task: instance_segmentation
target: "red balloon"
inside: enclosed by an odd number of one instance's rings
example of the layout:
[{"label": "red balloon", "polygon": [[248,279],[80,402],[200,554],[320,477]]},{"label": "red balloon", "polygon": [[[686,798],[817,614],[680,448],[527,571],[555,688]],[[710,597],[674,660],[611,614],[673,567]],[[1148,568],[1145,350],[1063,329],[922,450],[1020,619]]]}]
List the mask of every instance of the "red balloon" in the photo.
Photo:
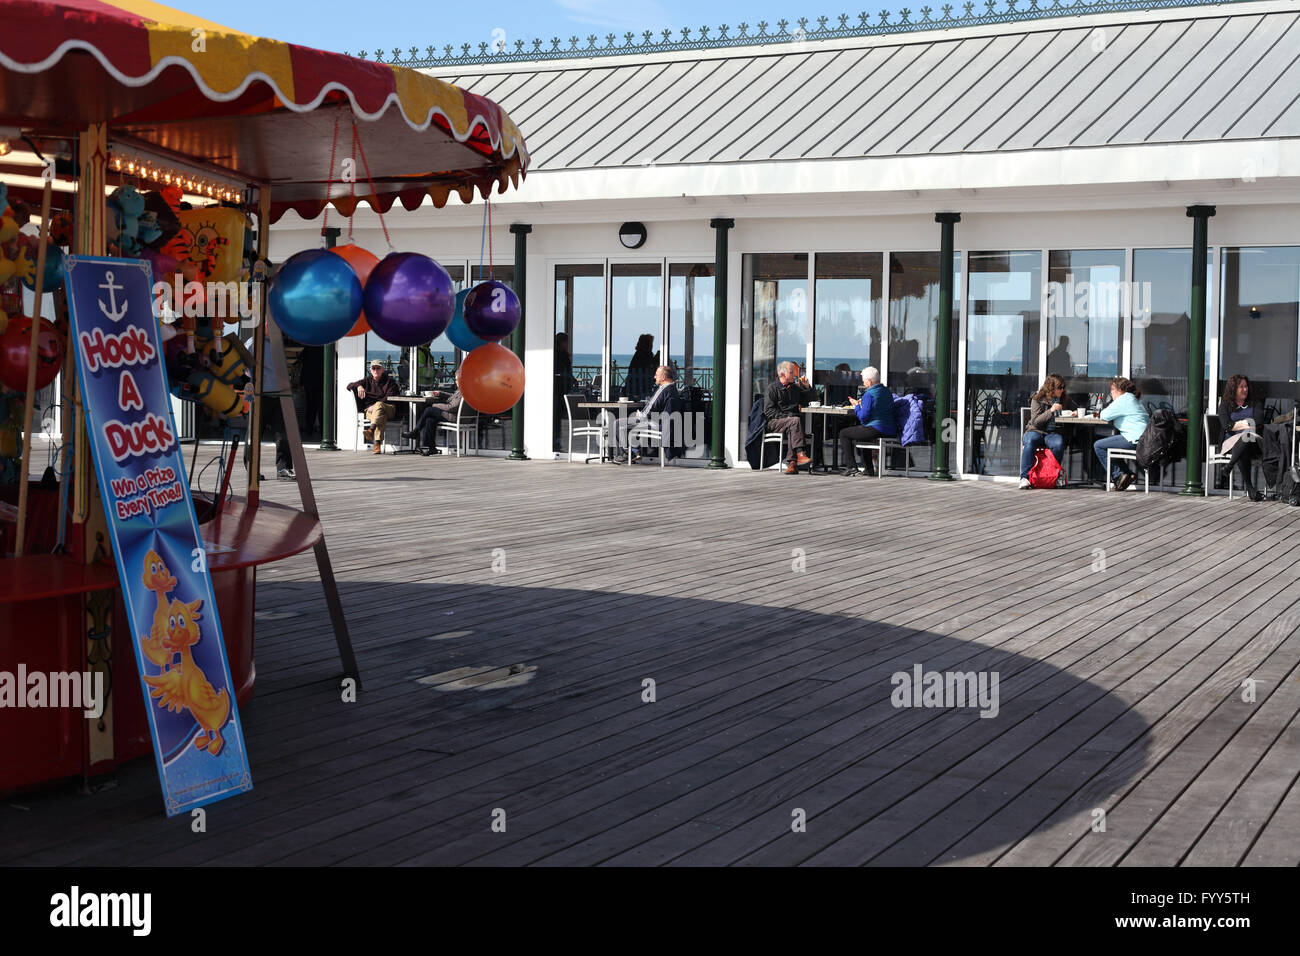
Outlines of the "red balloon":
[{"label": "red balloon", "polygon": [[[347,261],[356,273],[364,289],[367,280],[371,271],[380,261],[378,257],[356,245],[331,246],[330,251]],[[354,326],[344,337],[355,336],[369,331],[370,327],[363,310]]]},{"label": "red balloon", "polygon": [[500,414],[512,408],[523,396],[525,380],[523,364],[513,352],[498,343],[492,342],[478,347],[467,354],[456,374],[457,385],[465,401],[473,408],[484,414]]},{"label": "red balloon", "polygon": [[[0,341],[0,382],[14,391],[25,391],[26,387],[31,330],[31,317],[19,315],[11,318]],[[62,369],[64,349],[63,343],[53,324],[45,319],[41,319],[38,340],[36,387],[42,388],[52,383]]]}]

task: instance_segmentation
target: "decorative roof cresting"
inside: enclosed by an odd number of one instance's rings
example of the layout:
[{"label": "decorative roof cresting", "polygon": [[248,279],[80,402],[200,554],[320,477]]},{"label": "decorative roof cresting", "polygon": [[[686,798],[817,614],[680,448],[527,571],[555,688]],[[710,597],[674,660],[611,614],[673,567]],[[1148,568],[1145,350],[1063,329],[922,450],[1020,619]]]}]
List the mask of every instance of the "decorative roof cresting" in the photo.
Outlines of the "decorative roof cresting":
[{"label": "decorative roof cresting", "polygon": [[715,29],[704,25],[694,32],[689,28],[640,33],[625,32],[621,39],[611,32],[602,39],[591,33],[585,40],[571,35],[566,44],[560,38],[506,41],[503,30],[493,31],[492,39],[477,44],[461,43],[458,53],[453,45],[426,46],[423,53],[413,45],[405,53],[399,48],[354,53],[359,58],[417,68],[561,59],[798,43],[818,40],[861,37],[1102,13],[1208,6],[1220,7],[1251,0],[1075,0],[1070,2],[1039,0],[1001,0],[983,0],[984,11],[977,13],[975,1],[961,2],[962,12],[954,13],[954,4],[944,3],[936,10],[927,4],[915,13],[905,5],[897,14],[884,10],[874,16],[863,12],[852,18],[847,14],[815,17],[815,26],[804,16],[792,22],[783,19],[772,25],[763,20],[752,26],[743,21],[734,27],[724,23]]}]

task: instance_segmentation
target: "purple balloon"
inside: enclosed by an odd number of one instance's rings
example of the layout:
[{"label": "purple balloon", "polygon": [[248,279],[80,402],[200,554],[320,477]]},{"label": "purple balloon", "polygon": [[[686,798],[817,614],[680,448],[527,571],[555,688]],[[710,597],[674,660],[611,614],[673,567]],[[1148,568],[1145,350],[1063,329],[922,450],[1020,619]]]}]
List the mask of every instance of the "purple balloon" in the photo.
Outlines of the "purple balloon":
[{"label": "purple balloon", "polygon": [[455,305],[454,285],[448,273],[430,257],[417,253],[390,253],[372,271],[365,284],[364,297],[364,312],[371,328],[380,338],[391,344],[403,347],[415,346],[435,339],[448,327]]},{"label": "purple balloon", "polygon": [[466,325],[472,334],[485,341],[498,341],[510,335],[520,322],[521,309],[518,297],[509,286],[499,281],[488,281],[480,284],[471,289],[465,300],[463,310]]}]

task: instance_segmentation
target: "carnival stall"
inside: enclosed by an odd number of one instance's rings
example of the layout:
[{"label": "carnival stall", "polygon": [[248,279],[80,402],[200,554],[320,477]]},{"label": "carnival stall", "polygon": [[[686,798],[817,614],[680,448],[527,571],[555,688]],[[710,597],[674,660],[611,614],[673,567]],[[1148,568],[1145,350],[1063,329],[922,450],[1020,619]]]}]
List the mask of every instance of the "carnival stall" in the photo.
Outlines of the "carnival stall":
[{"label": "carnival stall", "polygon": [[[333,209],[348,217],[363,202],[379,213],[489,195],[519,184],[529,162],[523,137],[495,103],[416,71],[250,36],[144,0],[0,0],[0,356],[0,792],[61,778],[92,779],[123,761],[154,752],[169,814],[249,787],[237,710],[252,694],[256,570],[261,565],[314,549],[345,678],[360,680],[285,382],[283,335],[312,346],[370,330],[398,346],[435,338],[450,323],[457,298],[445,271],[428,257],[390,249],[378,256],[354,246],[305,250],[277,266],[266,261],[269,225],[290,209],[309,219]],[[475,290],[474,330],[485,343],[462,388],[517,402],[523,383],[498,343],[520,320],[514,292],[487,282]],[[198,494],[179,447],[169,394],[221,422],[232,439],[222,450],[221,475],[210,493]],[[274,410],[281,414],[301,494],[301,510],[259,500],[261,419]],[[34,705],[32,676],[83,673],[103,689],[93,707]],[[246,485],[236,459],[240,435],[247,441]],[[50,460],[43,479],[33,480],[39,446]]]}]

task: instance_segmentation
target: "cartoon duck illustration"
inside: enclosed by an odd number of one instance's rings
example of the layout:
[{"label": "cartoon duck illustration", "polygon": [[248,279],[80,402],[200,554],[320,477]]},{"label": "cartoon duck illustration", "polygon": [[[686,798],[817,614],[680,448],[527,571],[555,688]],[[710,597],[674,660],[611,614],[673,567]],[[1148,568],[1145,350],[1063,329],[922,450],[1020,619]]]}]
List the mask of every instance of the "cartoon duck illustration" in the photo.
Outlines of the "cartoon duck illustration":
[{"label": "cartoon duck illustration", "polygon": [[166,567],[161,556],[151,549],[144,558],[143,585],[157,595],[157,605],[149,635],[140,639],[145,657],[165,672],[170,668],[174,655],[164,645],[168,625],[169,607],[168,593],[177,586],[177,580]]},{"label": "cartoon duck illustration", "polygon": [[167,628],[164,646],[181,655],[180,665],[159,676],[146,675],[144,679],[151,686],[150,695],[158,699],[159,706],[175,712],[188,709],[200,725],[201,730],[194,740],[194,747],[207,750],[214,756],[220,753],[225,743],[220,731],[229,719],[231,707],[227,690],[217,693],[193,660],[191,649],[200,640],[200,629],[197,622],[201,617],[202,598],[188,603],[172,599],[168,611]]}]

